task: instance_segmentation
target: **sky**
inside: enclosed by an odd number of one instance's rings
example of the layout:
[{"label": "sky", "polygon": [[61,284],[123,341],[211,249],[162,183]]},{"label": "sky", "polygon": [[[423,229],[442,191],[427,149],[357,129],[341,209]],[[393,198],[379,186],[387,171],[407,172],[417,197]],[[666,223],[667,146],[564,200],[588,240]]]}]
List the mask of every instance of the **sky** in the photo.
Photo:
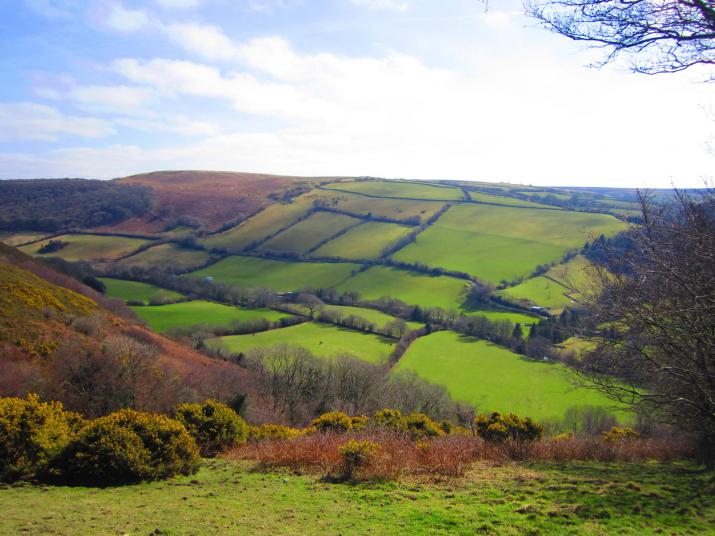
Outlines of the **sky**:
[{"label": "sky", "polygon": [[310,176],[374,176],[390,178],[475,180],[546,185],[656,187],[699,187],[715,176],[715,83],[706,83],[707,71],[691,70],[674,75],[651,76],[632,74],[625,61],[599,69],[589,67],[602,53],[547,32],[524,15],[520,0],[490,0],[488,8],[478,0],[47,0],[0,0],[0,178],[73,177],[110,178],[148,171],[175,169],[208,169]]}]

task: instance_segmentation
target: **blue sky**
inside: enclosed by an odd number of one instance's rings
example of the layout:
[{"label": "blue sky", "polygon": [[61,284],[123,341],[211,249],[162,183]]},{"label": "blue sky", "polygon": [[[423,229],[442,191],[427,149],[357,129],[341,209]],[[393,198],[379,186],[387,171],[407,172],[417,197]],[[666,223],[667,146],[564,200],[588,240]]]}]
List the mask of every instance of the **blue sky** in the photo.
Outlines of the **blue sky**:
[{"label": "blue sky", "polygon": [[479,0],[157,0],[142,2],[129,0],[0,0],[0,178],[77,176],[107,178],[160,169],[215,169],[303,175],[364,175],[426,179],[466,179],[561,185],[637,186],[701,186],[715,170],[715,98],[703,70],[657,77],[630,74],[624,62],[599,70],[586,67],[600,54],[540,29],[523,15],[520,0],[491,0],[488,11]]}]

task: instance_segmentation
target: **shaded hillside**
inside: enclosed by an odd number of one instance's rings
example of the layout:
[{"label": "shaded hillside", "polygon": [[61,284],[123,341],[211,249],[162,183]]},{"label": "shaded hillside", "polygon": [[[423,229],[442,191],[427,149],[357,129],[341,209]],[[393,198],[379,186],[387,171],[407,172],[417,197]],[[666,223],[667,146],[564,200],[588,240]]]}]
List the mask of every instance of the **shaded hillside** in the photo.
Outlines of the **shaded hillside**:
[{"label": "shaded hillside", "polygon": [[[0,348],[0,395],[22,395],[33,391],[62,400],[71,408],[90,414],[102,411],[125,400],[109,398],[128,391],[127,383],[118,378],[128,372],[117,367],[130,363],[135,377],[130,387],[134,403],[144,409],[165,410],[179,401],[213,397],[229,400],[244,393],[255,399],[252,377],[248,371],[230,363],[213,359],[175,341],[170,340],[143,327],[123,304],[103,297],[77,281],[56,272],[9,247],[0,244]],[[252,416],[263,417],[260,405],[252,405]],[[53,283],[36,274],[42,274],[73,289]]]},{"label": "shaded hillside", "polygon": [[204,171],[162,171],[121,178],[114,182],[118,184],[148,186],[156,193],[158,205],[151,215],[132,219],[112,228],[113,231],[138,232],[159,232],[175,226],[201,226],[210,231],[217,230],[228,223],[242,220],[277,200],[288,199],[304,190],[303,186],[311,179],[260,174]]},{"label": "shaded hillside", "polygon": [[29,230],[53,232],[70,229],[95,227],[105,225],[114,225],[130,218],[142,215],[154,206],[154,195],[150,189],[140,184],[126,184],[96,180],[74,179],[38,179],[36,180],[0,180],[0,229],[13,230]]}]

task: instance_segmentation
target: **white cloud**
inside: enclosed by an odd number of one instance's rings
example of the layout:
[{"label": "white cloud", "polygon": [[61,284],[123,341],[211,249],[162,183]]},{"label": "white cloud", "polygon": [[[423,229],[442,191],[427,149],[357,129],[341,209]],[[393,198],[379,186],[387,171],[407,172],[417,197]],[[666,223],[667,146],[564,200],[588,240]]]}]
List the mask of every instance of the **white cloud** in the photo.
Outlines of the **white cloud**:
[{"label": "white cloud", "polygon": [[409,7],[407,1],[403,0],[351,0],[352,3],[358,6],[373,9],[404,11]]},{"label": "white cloud", "polygon": [[67,116],[53,107],[30,102],[18,102],[16,103],[0,103],[0,140],[7,141],[32,140],[53,141],[67,135],[88,138],[100,138],[115,134],[114,129],[110,123],[104,120],[92,117]]},{"label": "white cloud", "polygon": [[126,8],[121,4],[115,4],[110,6],[105,22],[108,27],[117,31],[124,32],[134,32],[143,28],[150,23],[150,17],[144,10],[138,9],[135,10]]},{"label": "white cloud", "polygon": [[201,0],[155,0],[157,4],[165,8],[172,9],[191,9],[197,7],[201,2]]},{"label": "white cloud", "polygon": [[223,60],[230,59],[236,56],[237,51],[231,39],[226,36],[221,29],[215,26],[189,23],[183,24],[171,24],[164,26],[164,30],[167,36],[175,43],[190,53],[208,60]]},{"label": "white cloud", "polygon": [[79,86],[73,88],[68,92],[67,97],[83,110],[97,112],[106,112],[116,114],[145,115],[148,113],[144,107],[154,99],[154,91],[148,88],[123,85],[103,86],[95,85]]},{"label": "white cloud", "polygon": [[177,134],[182,136],[199,137],[215,136],[220,134],[220,128],[216,124],[205,121],[195,121],[182,116],[170,117],[172,118],[162,119],[154,118],[150,119],[144,118],[120,118],[115,120],[116,124],[135,129],[150,132],[159,132]]}]

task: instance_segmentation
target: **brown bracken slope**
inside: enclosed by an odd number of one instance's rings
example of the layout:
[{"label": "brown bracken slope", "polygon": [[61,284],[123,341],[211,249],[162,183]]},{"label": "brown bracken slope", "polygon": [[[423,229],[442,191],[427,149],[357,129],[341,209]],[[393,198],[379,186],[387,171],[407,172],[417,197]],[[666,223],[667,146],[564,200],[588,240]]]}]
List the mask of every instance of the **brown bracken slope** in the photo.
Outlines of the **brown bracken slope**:
[{"label": "brown bracken slope", "polygon": [[277,198],[316,179],[259,174],[215,171],[160,171],[115,179],[125,184],[140,184],[150,187],[156,192],[157,206],[155,210],[143,217],[130,219],[116,226],[97,229],[101,231],[136,233],[155,233],[164,230],[166,226],[181,218],[192,218],[204,223],[206,230],[213,231],[228,223],[242,220],[272,203]]},{"label": "brown bracken slope", "polygon": [[[0,396],[21,396],[42,387],[42,379],[52,362],[58,348],[70,346],[76,352],[99,352],[104,342],[114,337],[128,337],[156,350],[156,358],[163,368],[184,387],[190,389],[194,397],[215,397],[228,399],[240,392],[248,394],[252,400],[257,395],[250,372],[231,363],[211,358],[189,347],[155,333],[141,325],[131,311],[121,302],[107,299],[76,280],[59,273],[12,248],[0,243],[0,359]],[[259,404],[251,404],[251,417],[257,420],[265,419]]]}]

